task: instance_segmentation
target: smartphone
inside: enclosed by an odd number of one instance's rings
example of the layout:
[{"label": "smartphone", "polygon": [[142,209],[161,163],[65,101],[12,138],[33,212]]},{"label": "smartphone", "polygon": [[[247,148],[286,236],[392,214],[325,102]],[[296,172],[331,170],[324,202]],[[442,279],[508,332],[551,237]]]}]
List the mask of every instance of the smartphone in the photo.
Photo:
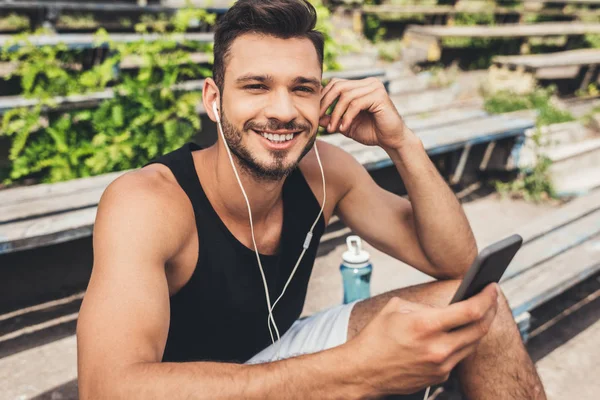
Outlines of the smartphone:
[{"label": "smartphone", "polygon": [[499,282],[505,271],[521,246],[523,241],[522,236],[514,234],[487,247],[480,252],[463,279],[450,304],[465,300],[475,295],[485,288],[489,284],[495,282]]}]

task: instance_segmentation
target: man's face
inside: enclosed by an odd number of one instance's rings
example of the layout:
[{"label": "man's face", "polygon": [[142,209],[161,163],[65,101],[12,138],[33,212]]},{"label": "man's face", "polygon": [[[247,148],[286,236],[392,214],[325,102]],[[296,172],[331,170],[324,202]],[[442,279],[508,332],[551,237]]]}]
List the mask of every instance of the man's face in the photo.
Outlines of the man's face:
[{"label": "man's face", "polygon": [[237,157],[246,171],[259,179],[278,180],[288,175],[314,144],[319,119],[321,80],[321,68],[315,48],[309,39],[283,39],[255,34],[246,34],[236,38],[231,47],[225,70],[224,88],[221,94],[221,117],[224,134],[231,150]]}]

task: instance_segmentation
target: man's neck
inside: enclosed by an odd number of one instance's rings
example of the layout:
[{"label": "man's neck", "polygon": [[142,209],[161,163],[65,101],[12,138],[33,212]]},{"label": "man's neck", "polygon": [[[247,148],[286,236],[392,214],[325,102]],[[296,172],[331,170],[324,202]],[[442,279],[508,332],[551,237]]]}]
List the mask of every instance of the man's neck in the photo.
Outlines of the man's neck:
[{"label": "man's neck", "polygon": [[[241,222],[247,221],[248,217],[247,205],[240,188],[231,165],[226,149],[219,143],[205,150],[199,161],[197,173],[201,176],[206,177],[203,181],[203,189],[211,194],[212,200],[218,202],[216,206],[227,213],[227,216]],[[254,223],[257,224],[267,219],[276,207],[281,198],[284,179],[276,181],[259,180],[252,176],[241,167],[234,155],[234,162],[250,204]]]}]

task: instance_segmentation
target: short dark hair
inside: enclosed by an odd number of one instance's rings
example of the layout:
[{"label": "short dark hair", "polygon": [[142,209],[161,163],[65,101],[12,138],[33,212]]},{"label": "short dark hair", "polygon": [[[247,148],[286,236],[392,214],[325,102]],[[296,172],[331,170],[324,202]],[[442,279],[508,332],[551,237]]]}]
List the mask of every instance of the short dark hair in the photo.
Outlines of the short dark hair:
[{"label": "short dark hair", "polygon": [[231,45],[236,38],[247,33],[257,33],[285,39],[292,38],[307,38],[311,40],[316,49],[319,61],[322,67],[324,50],[324,37],[322,33],[316,30],[317,14],[315,8],[306,0],[238,0],[218,21],[214,36],[214,52],[213,79],[221,91],[224,85],[225,65]]}]

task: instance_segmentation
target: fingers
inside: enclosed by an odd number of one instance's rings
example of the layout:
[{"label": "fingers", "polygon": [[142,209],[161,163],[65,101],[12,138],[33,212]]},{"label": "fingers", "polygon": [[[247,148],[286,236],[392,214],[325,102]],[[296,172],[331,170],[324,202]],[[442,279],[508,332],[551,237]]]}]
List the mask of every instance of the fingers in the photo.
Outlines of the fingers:
[{"label": "fingers", "polygon": [[436,310],[440,328],[447,332],[457,328],[477,322],[483,319],[489,310],[493,308],[494,312],[498,305],[498,291],[497,284],[490,284],[482,291],[476,295],[466,300],[448,306],[440,310]]},{"label": "fingers", "polygon": [[[331,116],[331,119],[327,129],[331,132],[335,132],[339,129],[341,131],[347,129],[353,119],[361,110],[364,107],[373,100],[365,101],[368,96],[376,90],[371,86],[365,86],[363,87],[359,87],[343,92],[340,97]],[[342,116],[345,123],[340,126],[340,122],[342,122]]]},{"label": "fingers", "polygon": [[327,110],[336,99],[344,92],[356,88],[370,86],[375,82],[380,82],[374,78],[373,79],[369,78],[360,80],[347,80],[334,78],[324,87],[321,93],[321,101],[320,116],[324,115]]},{"label": "fingers", "polygon": [[486,313],[482,319],[448,333],[445,340],[447,340],[455,351],[477,344],[488,333],[495,318],[497,310],[497,307],[491,307]]}]

